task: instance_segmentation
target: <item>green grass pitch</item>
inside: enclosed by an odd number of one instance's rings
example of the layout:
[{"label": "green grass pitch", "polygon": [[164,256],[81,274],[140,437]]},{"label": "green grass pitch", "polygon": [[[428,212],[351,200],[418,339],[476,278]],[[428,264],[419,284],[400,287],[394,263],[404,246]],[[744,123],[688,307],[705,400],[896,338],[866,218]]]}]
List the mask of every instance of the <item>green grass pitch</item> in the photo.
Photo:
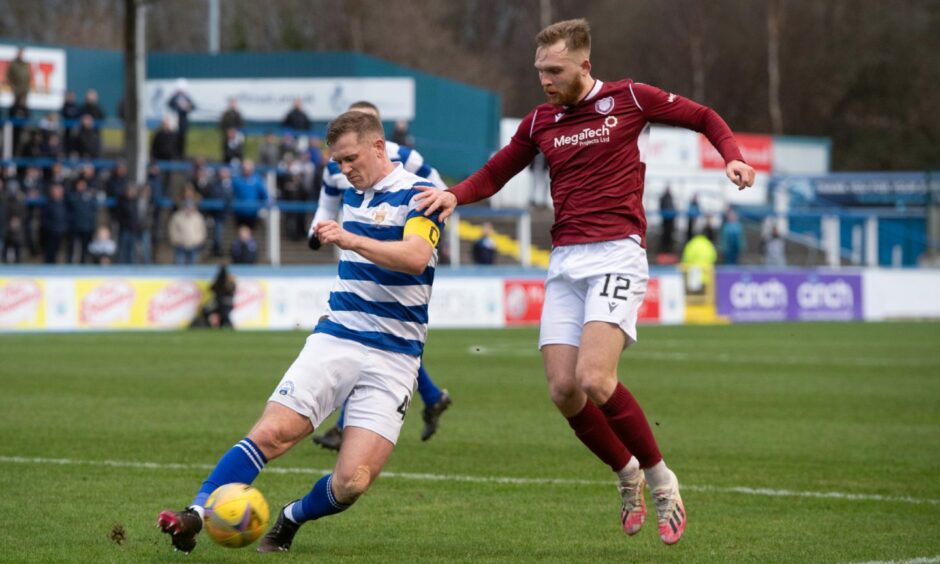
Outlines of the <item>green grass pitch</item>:
[{"label": "green grass pitch", "polygon": [[[583,448],[548,400],[533,330],[431,331],[425,361],[431,375],[455,398],[436,437],[420,443],[420,401],[414,403],[384,477],[348,512],[304,526],[290,552],[267,560],[343,562],[486,561],[525,562],[856,562],[940,557],[940,323],[833,324],[694,327],[642,327],[639,343],[623,355],[619,376],[643,404],[668,462],[679,477],[691,520],[680,544],[666,548],[657,536],[654,517],[635,538],[619,530],[619,498],[610,471]],[[154,525],[159,510],[184,506],[220,455],[244,435],[304,341],[305,333],[172,332],[158,333],[0,335],[0,561],[171,562],[258,561],[253,548],[233,550],[215,546],[204,535],[192,556],[175,553]],[[335,456],[305,441],[268,467],[255,483],[276,511],[283,503],[305,494],[323,470],[331,469]]]}]

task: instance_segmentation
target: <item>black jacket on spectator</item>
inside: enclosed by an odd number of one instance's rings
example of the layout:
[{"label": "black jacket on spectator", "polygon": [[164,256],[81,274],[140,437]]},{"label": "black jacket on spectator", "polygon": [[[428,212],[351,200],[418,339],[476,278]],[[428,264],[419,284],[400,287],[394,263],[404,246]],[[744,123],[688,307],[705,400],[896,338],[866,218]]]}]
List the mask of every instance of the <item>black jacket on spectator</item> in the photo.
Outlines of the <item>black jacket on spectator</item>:
[{"label": "black jacket on spectator", "polygon": [[58,201],[47,197],[46,201],[43,205],[41,213],[41,224],[44,231],[60,235],[67,233],[69,227],[67,206],[64,199]]},{"label": "black jacket on spectator", "polygon": [[84,192],[80,193],[73,191],[69,192],[66,199],[70,227],[69,231],[73,233],[93,233],[97,225],[97,219],[98,205],[97,200],[93,193],[86,189]]},{"label": "black jacket on spectator", "polygon": [[79,153],[80,157],[85,158],[99,158],[101,147],[99,130],[92,128],[88,128],[80,127],[76,133],[74,143],[74,151]]},{"label": "black jacket on spectator", "polygon": [[297,108],[293,108],[285,117],[283,123],[284,127],[295,130],[304,131],[308,131],[311,126],[310,120],[306,113]]},{"label": "black jacket on spectator", "polygon": [[142,224],[140,214],[140,209],[138,205],[138,197],[130,198],[123,195],[117,198],[117,203],[115,209],[116,218],[121,233],[139,234],[142,228]]},{"label": "black jacket on spectator", "polygon": [[152,140],[150,154],[152,160],[174,160],[178,154],[177,139],[177,134],[171,130],[161,128],[155,134]]},{"label": "black jacket on spectator", "polygon": [[242,116],[238,110],[229,108],[222,114],[219,125],[221,130],[224,132],[229,128],[233,128],[241,130],[244,126],[244,121]]},{"label": "black jacket on spectator", "polygon": [[79,116],[87,114],[92,116],[96,121],[101,120],[105,118],[105,114],[98,103],[85,102],[81,107],[79,112]]}]

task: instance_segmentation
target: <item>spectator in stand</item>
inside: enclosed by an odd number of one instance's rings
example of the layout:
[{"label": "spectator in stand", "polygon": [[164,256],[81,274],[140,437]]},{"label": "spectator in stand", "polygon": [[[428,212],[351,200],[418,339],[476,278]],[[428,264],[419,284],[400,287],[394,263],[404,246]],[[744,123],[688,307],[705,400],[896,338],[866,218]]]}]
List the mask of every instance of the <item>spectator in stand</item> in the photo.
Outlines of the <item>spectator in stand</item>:
[{"label": "spectator in stand", "polygon": [[2,183],[5,189],[0,192],[0,197],[4,202],[4,218],[0,226],[0,238],[2,242],[0,246],[0,262],[5,263],[11,262],[20,263],[22,259],[22,249],[25,244],[25,234],[23,226],[23,222],[26,212],[24,197],[14,179],[5,179]]},{"label": "spectator in stand", "polygon": [[687,244],[696,232],[696,224],[701,214],[701,210],[699,205],[697,193],[692,198],[688,206],[686,216],[687,214],[686,238],[685,240]]},{"label": "spectator in stand", "polygon": [[723,258],[724,264],[735,265],[739,264],[740,256],[746,249],[746,241],[744,235],[743,228],[734,209],[729,209],[726,214],[720,233],[720,248]]},{"label": "spectator in stand", "polygon": [[148,167],[146,182],[150,188],[150,196],[152,204],[151,235],[151,249],[155,259],[159,252],[159,244],[162,233],[161,229],[162,223],[163,209],[169,206],[169,201],[166,197],[166,184],[164,183],[163,176],[157,164],[152,162]]},{"label": "spectator in stand", "polygon": [[[306,199],[306,195],[302,182],[302,163],[297,161],[293,153],[287,153],[284,158],[278,166],[277,181],[280,199],[288,202],[299,203]],[[285,231],[289,238],[294,241],[306,238],[306,226],[304,213],[299,211],[291,211],[284,214]]]},{"label": "spectator in stand", "polygon": [[271,167],[277,166],[280,158],[280,149],[278,141],[276,137],[272,132],[268,131],[264,135],[263,139],[258,148],[258,163],[260,166]]},{"label": "spectator in stand", "polygon": [[102,193],[101,183],[96,170],[92,163],[84,163],[81,167],[77,178],[82,178],[87,182],[89,190],[94,193],[100,200],[105,196]]},{"label": "spectator in stand", "polygon": [[243,117],[239,110],[238,110],[236,98],[233,97],[228,99],[228,107],[222,114],[220,119],[219,126],[222,132],[226,132],[228,129],[233,128],[239,130],[244,129],[244,122]]},{"label": "spectator in stand", "polygon": [[225,132],[225,137],[223,141],[223,161],[227,164],[236,164],[244,159],[244,153],[245,137],[240,131],[234,128],[228,128]]},{"label": "spectator in stand", "polygon": [[61,142],[61,138],[58,133],[52,133],[45,140],[42,147],[42,156],[50,159],[60,160],[65,156],[64,149]]},{"label": "spectator in stand", "polygon": [[60,184],[52,184],[49,193],[42,207],[41,219],[42,231],[42,240],[44,252],[44,263],[53,264],[57,262],[59,252],[64,238],[68,232],[69,225],[68,220],[68,212],[66,207],[64,187]]},{"label": "spectator in stand", "polygon": [[54,112],[49,112],[41,118],[38,124],[38,128],[41,133],[43,143],[48,144],[51,136],[59,134],[61,127],[60,119],[58,114]]},{"label": "spectator in stand", "polygon": [[[128,187],[130,180],[128,174],[128,170],[127,163],[122,160],[117,161],[108,178],[105,186],[105,190],[107,197],[118,198],[124,194]],[[120,233],[119,240],[120,242]]]},{"label": "spectator in stand", "polygon": [[24,49],[19,47],[13,60],[9,62],[6,72],[5,81],[15,98],[21,98],[25,104],[30,91],[32,79],[32,74],[30,65],[24,59]]},{"label": "spectator in stand", "polygon": [[491,265],[495,263],[496,249],[496,245],[492,237],[493,227],[490,222],[485,222],[482,227],[482,236],[473,244],[472,253],[475,264],[482,265]]},{"label": "spectator in stand", "polygon": [[123,192],[117,196],[117,202],[114,210],[118,226],[118,264],[133,264],[137,262],[137,244],[141,237],[142,228],[139,202],[140,194],[139,187],[135,184],[128,184]]},{"label": "spectator in stand", "polygon": [[407,121],[403,120],[398,120],[395,124],[391,139],[394,142],[402,146],[413,148],[415,144],[414,137],[410,134]]},{"label": "spectator in stand", "polygon": [[785,248],[785,240],[782,236],[776,220],[770,217],[767,224],[767,230],[762,242],[765,265],[773,267],[785,267],[787,264]]},{"label": "spectator in stand", "polygon": [[660,247],[659,251],[663,254],[672,254],[674,249],[674,237],[676,210],[670,186],[666,185],[664,191],[659,200],[659,209],[662,221],[662,230]]},{"label": "spectator in stand", "polygon": [[198,263],[198,255],[206,240],[206,225],[203,217],[196,208],[196,203],[194,197],[185,197],[171,217],[168,228],[170,241],[174,249],[174,262],[178,265],[189,265]]},{"label": "spectator in stand", "polygon": [[117,249],[117,245],[112,238],[110,229],[106,226],[102,225],[97,228],[94,238],[88,247],[88,252],[91,258],[92,263],[102,265],[108,265],[112,264]]},{"label": "spectator in stand", "polygon": [[311,128],[311,123],[309,117],[303,110],[303,102],[301,98],[295,98],[292,109],[287,113],[283,121],[283,127],[293,131],[295,135],[301,135],[307,133]]},{"label": "spectator in stand", "polygon": [[80,158],[87,159],[97,159],[100,154],[101,147],[99,131],[91,114],[85,114],[81,115],[79,128],[75,132],[74,147],[76,152]]},{"label": "spectator in stand", "polygon": [[255,264],[257,260],[258,248],[251,229],[246,225],[241,225],[238,230],[238,238],[232,243],[231,250],[231,256],[233,264]]},{"label": "spectator in stand", "polygon": [[75,91],[66,91],[63,105],[60,110],[60,114],[62,118],[62,125],[64,129],[64,150],[66,155],[71,157],[74,150],[76,150],[74,144],[75,134],[81,114],[80,108],[76,102]]},{"label": "spectator in stand", "polygon": [[152,242],[152,232],[154,224],[153,220],[154,216],[154,206],[152,198],[152,193],[150,185],[145,183],[140,188],[136,203],[137,207],[137,213],[140,223],[140,228],[135,242],[139,253],[138,257],[141,264],[152,264],[154,261],[154,256]]},{"label": "spectator in stand", "polygon": [[[97,91],[93,89],[89,89],[86,93],[84,101],[80,109],[80,116],[89,115],[96,122],[104,119],[106,115],[99,104],[99,100]],[[97,128],[99,124],[95,124]]]},{"label": "spectator in stand", "polygon": [[210,198],[212,179],[212,172],[203,158],[198,158],[193,161],[192,175],[190,181],[195,189],[196,193],[203,199]]},{"label": "spectator in stand", "polygon": [[26,140],[22,145],[19,152],[21,157],[31,159],[43,157],[43,146],[41,133],[39,130],[33,129],[28,131],[28,136]]},{"label": "spectator in stand", "polygon": [[97,224],[98,202],[95,196],[89,189],[87,181],[80,176],[73,182],[72,191],[66,196],[69,225],[68,237],[66,243],[66,262],[71,263],[77,260],[81,265],[89,262],[88,248],[93,236]]},{"label": "spectator in stand", "polygon": [[164,117],[161,121],[160,127],[155,133],[151,142],[150,153],[150,159],[154,161],[171,161],[175,159],[179,151],[177,145],[178,140],[176,132],[173,129],[170,117]]},{"label": "spectator in stand", "polygon": [[269,201],[269,196],[263,178],[255,172],[254,163],[250,160],[245,160],[242,164],[240,175],[233,179],[233,209],[237,225],[247,225],[254,231],[260,212]]},{"label": "spectator in stand", "polygon": [[216,257],[222,257],[222,237],[225,224],[232,202],[234,192],[231,171],[228,167],[219,167],[215,181],[210,186],[208,197],[212,205],[207,212],[212,224],[212,254]]},{"label": "spectator in stand", "polygon": [[189,125],[189,114],[195,109],[195,105],[188,92],[188,82],[183,78],[176,80],[175,91],[168,101],[168,107],[177,113],[177,158],[185,158],[186,152],[186,137]]},{"label": "spectator in stand", "polygon": [[46,191],[41,171],[38,167],[28,167],[20,184],[21,189],[25,197],[25,214],[23,220],[23,227],[26,245],[31,256],[37,256],[39,252],[39,239],[35,232],[34,223],[37,213],[41,213],[42,204],[41,199]]},{"label": "spectator in stand", "polygon": [[25,122],[30,118],[30,112],[27,106],[25,97],[15,97],[13,103],[9,109],[8,117],[13,121],[12,136],[12,153],[16,156],[22,155],[22,136],[25,129]]}]

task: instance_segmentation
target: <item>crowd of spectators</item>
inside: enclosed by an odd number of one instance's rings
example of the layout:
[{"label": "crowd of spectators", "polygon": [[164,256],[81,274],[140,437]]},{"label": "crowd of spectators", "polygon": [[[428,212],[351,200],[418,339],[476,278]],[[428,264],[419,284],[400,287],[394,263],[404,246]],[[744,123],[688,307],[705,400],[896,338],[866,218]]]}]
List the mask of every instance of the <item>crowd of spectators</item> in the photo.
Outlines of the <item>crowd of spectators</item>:
[{"label": "crowd of spectators", "polygon": [[[0,169],[0,261],[8,264],[40,259],[46,263],[148,264],[160,261],[161,249],[173,250],[163,258],[181,264],[196,264],[208,256],[244,263],[256,263],[260,253],[253,235],[272,198],[300,205],[286,206],[284,226],[288,238],[305,240],[308,216],[306,203],[318,199],[321,174],[327,160],[318,137],[309,135],[312,122],[297,99],[277,131],[267,132],[256,148],[258,167],[246,154],[243,116],[233,98],[218,123],[222,134],[222,163],[210,163],[202,158],[191,159],[191,171],[179,171],[179,162],[187,160],[186,143],[189,115],[196,107],[182,79],[167,103],[167,114],[152,135],[146,180],[139,184],[130,180],[126,164],[120,159],[102,163],[101,125],[106,117],[95,90],[88,90],[80,103],[74,92],[66,92],[61,110],[32,115],[28,106],[29,66],[19,53],[9,66],[4,81],[14,95],[13,104],[4,113],[12,127],[11,160]],[[233,225],[230,248],[223,248],[226,224]],[[266,175],[273,171],[277,194],[270,194]]]}]

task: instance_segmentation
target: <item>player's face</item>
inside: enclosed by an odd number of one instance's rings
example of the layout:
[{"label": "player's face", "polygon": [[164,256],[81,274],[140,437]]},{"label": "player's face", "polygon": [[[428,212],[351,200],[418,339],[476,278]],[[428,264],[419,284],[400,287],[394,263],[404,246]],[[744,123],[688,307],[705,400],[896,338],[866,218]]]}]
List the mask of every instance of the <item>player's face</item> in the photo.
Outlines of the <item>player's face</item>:
[{"label": "player's face", "polygon": [[340,136],[337,141],[333,144],[331,156],[340,166],[342,173],[357,190],[364,190],[372,186],[386,175],[381,157],[385,150],[384,140],[375,135],[366,135],[360,136],[354,132],[349,132]]},{"label": "player's face", "polygon": [[554,105],[574,105],[587,93],[590,64],[585,52],[571,51],[566,48],[564,41],[559,41],[552,45],[536,49],[535,67],[538,72],[540,82],[549,102]]}]

